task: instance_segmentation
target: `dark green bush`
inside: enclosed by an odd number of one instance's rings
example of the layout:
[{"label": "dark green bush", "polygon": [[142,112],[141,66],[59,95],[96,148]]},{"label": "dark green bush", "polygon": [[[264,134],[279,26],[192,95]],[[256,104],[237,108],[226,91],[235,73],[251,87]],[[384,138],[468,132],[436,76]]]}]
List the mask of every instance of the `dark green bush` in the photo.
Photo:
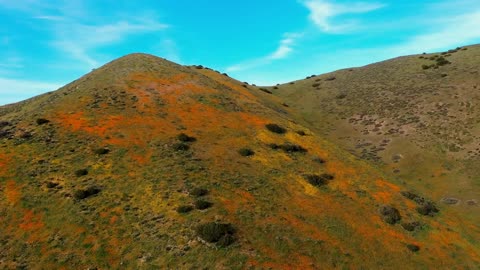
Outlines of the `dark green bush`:
[{"label": "dark green bush", "polygon": [[426,70],[430,68],[432,66],[427,65],[423,64],[425,65],[422,65],[422,69]]},{"label": "dark green bush", "polygon": [[284,151],[288,153],[298,152],[303,153],[307,152],[307,150],[306,149],[299,145],[287,143],[280,146],[280,148]]},{"label": "dark green bush", "polygon": [[276,150],[281,148],[281,146],[277,144],[273,143],[269,144],[268,143],[268,147],[270,147],[272,149]]},{"label": "dark green bush", "polygon": [[179,213],[187,213],[193,210],[194,208],[190,205],[184,205],[180,206],[175,210]]},{"label": "dark green bush", "polygon": [[307,134],[302,130],[298,130],[297,133],[298,134],[301,136],[305,136]]},{"label": "dark green bush", "polygon": [[325,160],[320,157],[317,156],[312,159],[315,163],[316,162],[322,164],[326,162]]},{"label": "dark green bush", "polygon": [[400,221],[401,220],[401,216],[398,210],[392,206],[388,205],[384,205],[380,207],[379,211],[383,218],[383,219],[386,223],[393,224],[394,224]]},{"label": "dark green bush", "polygon": [[190,146],[184,143],[176,143],[171,147],[176,151],[186,151],[190,149]]},{"label": "dark green bush", "polygon": [[251,156],[255,154],[256,153],[252,150],[248,148],[243,148],[239,150],[238,149],[238,153],[242,156]]},{"label": "dark green bush", "polygon": [[195,197],[199,197],[204,196],[208,194],[208,190],[203,188],[194,188],[194,189],[190,191],[190,195],[194,196]]},{"label": "dark green bush", "polygon": [[411,222],[402,223],[401,225],[405,230],[409,231],[413,231],[418,227],[420,226],[420,223],[415,221]]},{"label": "dark green bush", "polygon": [[419,213],[426,216],[427,215],[433,216],[434,214],[439,212],[439,210],[435,205],[433,202],[426,201],[416,209],[418,213]]},{"label": "dark green bush", "polygon": [[276,124],[273,124],[271,123],[264,126],[270,131],[274,133],[281,134],[283,134],[287,132],[288,131],[284,128]]},{"label": "dark green bush", "polygon": [[100,155],[104,155],[109,153],[111,151],[107,148],[99,148],[94,150],[95,154]]},{"label": "dark green bush", "polygon": [[60,184],[58,183],[52,182],[48,182],[46,185],[47,188],[54,188],[58,186]]},{"label": "dark green bush", "polygon": [[408,191],[400,191],[401,195],[408,199],[415,201],[418,204],[423,204],[425,201],[425,199],[412,192]]},{"label": "dark green bush", "polygon": [[38,118],[37,120],[36,118],[36,122],[38,125],[42,125],[50,122],[51,121],[44,118]]},{"label": "dark green bush", "polygon": [[266,93],[271,94],[272,94],[272,92],[265,88],[260,88],[260,90]]},{"label": "dark green bush", "polygon": [[196,138],[194,137],[192,137],[184,133],[182,133],[177,136],[177,139],[182,142],[195,142],[196,140]]},{"label": "dark green bush", "polygon": [[414,252],[418,252],[420,249],[421,248],[417,245],[413,244],[408,244],[407,247],[410,251]]},{"label": "dark green bush", "polygon": [[214,204],[210,202],[205,200],[196,200],[194,204],[195,204],[195,208],[201,210],[203,210],[209,208]]},{"label": "dark green bush", "polygon": [[101,192],[101,190],[99,187],[91,186],[93,187],[88,187],[88,188],[75,191],[74,196],[75,199],[80,200],[85,199],[92,196],[97,194]]},{"label": "dark green bush", "polygon": [[215,243],[219,246],[224,247],[229,245],[233,243],[235,239],[234,238],[235,230],[232,225],[227,223],[222,223],[210,222],[203,224],[199,225],[196,230],[198,236],[207,242],[211,243]]},{"label": "dark green bush", "polygon": [[79,177],[83,176],[88,175],[88,170],[86,169],[80,169],[76,171],[75,170],[75,174],[78,178]]},{"label": "dark green bush", "polygon": [[316,186],[322,186],[328,184],[329,181],[334,179],[334,176],[329,174],[323,174],[319,175],[315,174],[306,174],[308,175],[304,175],[304,177],[311,185]]}]

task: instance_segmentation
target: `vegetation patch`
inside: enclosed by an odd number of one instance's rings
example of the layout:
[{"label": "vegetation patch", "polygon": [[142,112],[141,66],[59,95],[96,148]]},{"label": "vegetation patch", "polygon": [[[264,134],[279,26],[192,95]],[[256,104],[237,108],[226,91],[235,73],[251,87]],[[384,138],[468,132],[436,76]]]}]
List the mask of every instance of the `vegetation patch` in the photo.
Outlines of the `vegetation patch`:
[{"label": "vegetation patch", "polygon": [[107,148],[99,148],[94,150],[95,154],[100,155],[104,155],[109,153],[111,151]]},{"label": "vegetation patch", "polygon": [[280,146],[280,148],[284,151],[290,153],[298,152],[303,153],[307,152],[307,150],[301,146],[296,144],[293,144],[287,143]]},{"label": "vegetation patch", "polygon": [[379,211],[384,221],[389,224],[395,224],[401,220],[401,216],[399,212],[395,207],[388,205],[384,205],[380,207]]},{"label": "vegetation patch", "polygon": [[238,153],[242,156],[251,156],[255,154],[256,153],[252,150],[248,148],[243,148],[239,150],[238,149]]},{"label": "vegetation patch", "polygon": [[418,222],[416,221],[412,221],[410,222],[406,222],[401,224],[401,225],[405,230],[409,231],[413,231],[417,228],[421,226],[422,225]]},{"label": "vegetation patch", "polygon": [[304,175],[305,180],[311,184],[311,185],[319,187],[320,186],[322,186],[328,184],[328,182],[334,179],[334,176],[329,174],[323,174],[319,175],[315,174],[306,174],[308,175]]},{"label": "vegetation patch", "polygon": [[196,209],[201,210],[207,209],[211,207],[214,204],[210,202],[205,200],[196,200],[194,204]]},{"label": "vegetation patch", "polygon": [[418,252],[420,249],[421,248],[417,245],[413,244],[408,244],[407,247],[410,251],[414,252]]},{"label": "vegetation patch", "polygon": [[39,126],[40,125],[46,124],[50,122],[50,120],[43,118],[38,118],[37,120],[36,118],[36,122]]},{"label": "vegetation patch", "polygon": [[204,188],[195,188],[189,192],[189,194],[195,197],[200,197],[204,196],[208,194],[208,190]]},{"label": "vegetation patch", "polygon": [[317,156],[312,159],[312,160],[317,163],[322,164],[324,164],[326,161],[322,158]]},{"label": "vegetation patch", "polygon": [[183,205],[181,206],[180,206],[175,210],[179,213],[186,213],[190,212],[194,209],[193,206],[189,205]]},{"label": "vegetation patch", "polygon": [[231,224],[227,223],[222,223],[211,222],[202,224],[197,227],[196,232],[199,237],[205,241],[209,243],[214,243],[220,247],[225,247],[233,243],[235,240],[234,236],[235,232],[235,228]]},{"label": "vegetation patch", "polygon": [[400,191],[401,195],[408,199],[409,199],[416,202],[417,204],[421,204],[425,202],[425,199],[423,197],[419,196],[416,194],[412,192],[408,191]]},{"label": "vegetation patch", "polygon": [[288,131],[286,129],[276,124],[273,124],[271,123],[264,126],[270,131],[274,133],[280,134],[284,134]]},{"label": "vegetation patch", "polygon": [[189,145],[182,142],[178,143],[176,143],[172,145],[173,150],[178,151],[187,151],[191,148],[190,147]]},{"label": "vegetation patch", "polygon": [[101,192],[101,189],[98,187],[94,186],[84,189],[78,190],[74,192],[74,198],[78,200],[82,200],[97,194]]},{"label": "vegetation patch", "polygon": [[182,133],[177,136],[177,139],[182,142],[195,142],[196,140],[196,138],[188,135],[184,133]]},{"label": "vegetation patch", "polygon": [[439,210],[433,202],[427,201],[416,208],[417,212],[423,215],[428,216],[432,216],[439,212]]},{"label": "vegetation patch", "polygon": [[76,171],[75,170],[75,175],[78,177],[84,176],[88,175],[88,170],[86,169],[80,169]]}]

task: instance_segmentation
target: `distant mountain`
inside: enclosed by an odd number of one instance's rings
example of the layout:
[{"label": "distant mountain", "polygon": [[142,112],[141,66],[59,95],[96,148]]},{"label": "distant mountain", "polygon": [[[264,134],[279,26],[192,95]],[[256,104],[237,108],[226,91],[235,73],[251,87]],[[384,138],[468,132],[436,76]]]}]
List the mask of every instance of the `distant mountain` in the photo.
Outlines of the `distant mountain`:
[{"label": "distant mountain", "polygon": [[[446,57],[453,64],[423,70],[420,65],[440,62],[410,57],[351,71],[345,70],[274,89],[252,86],[201,66],[182,66],[151,55],[131,54],[109,63],[56,91],[0,108],[0,269],[246,269],[385,269],[476,268],[480,266],[479,228],[474,222],[437,200],[439,190],[429,178],[420,183],[432,183],[431,193],[420,184],[402,183],[394,176],[342,149],[346,145],[332,133],[332,127],[339,123],[338,129],[354,128],[372,115],[383,112],[374,98],[398,100],[407,89],[417,89],[415,81],[422,81],[426,97],[411,92],[404,94],[420,101],[434,95],[431,84],[449,86],[441,80],[463,80],[464,92],[455,88],[460,101],[473,102],[461,93],[473,93],[470,78],[456,63],[478,49],[471,47]],[[411,121],[416,114],[407,99],[391,105],[391,121]],[[422,138],[415,123],[400,126],[395,122],[389,128],[400,129],[391,136]],[[396,82],[411,86],[380,92],[381,85]],[[400,155],[399,165],[415,159],[402,151],[394,151]],[[469,110],[478,110],[471,103],[464,113],[467,123]],[[389,74],[405,74],[394,80]],[[348,87],[364,80],[364,86]],[[341,135],[353,137],[353,130]],[[358,114],[361,120],[348,120]],[[418,188],[421,192],[411,192],[410,188]],[[410,117],[400,116],[410,111]],[[458,184],[471,185],[473,181]]]}]

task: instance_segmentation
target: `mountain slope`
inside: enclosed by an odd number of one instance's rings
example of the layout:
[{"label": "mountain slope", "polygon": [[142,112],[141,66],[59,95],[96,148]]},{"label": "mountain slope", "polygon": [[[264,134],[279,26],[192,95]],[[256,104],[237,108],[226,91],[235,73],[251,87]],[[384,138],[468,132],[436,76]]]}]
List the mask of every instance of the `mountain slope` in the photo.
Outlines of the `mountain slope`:
[{"label": "mountain slope", "polygon": [[1,108],[0,199],[0,267],[41,269],[124,268],[131,269],[174,268],[189,269],[194,268],[241,269],[245,268],[306,269],[358,268],[363,269],[429,268],[437,267],[474,269],[480,265],[479,247],[475,240],[479,232],[475,224],[460,219],[440,206],[440,213],[425,199],[399,193],[405,188],[391,182],[378,170],[318,136],[275,97],[255,87],[246,85],[213,71],[196,67],[184,67],[150,55],[132,54],[114,61],[54,92]]}]

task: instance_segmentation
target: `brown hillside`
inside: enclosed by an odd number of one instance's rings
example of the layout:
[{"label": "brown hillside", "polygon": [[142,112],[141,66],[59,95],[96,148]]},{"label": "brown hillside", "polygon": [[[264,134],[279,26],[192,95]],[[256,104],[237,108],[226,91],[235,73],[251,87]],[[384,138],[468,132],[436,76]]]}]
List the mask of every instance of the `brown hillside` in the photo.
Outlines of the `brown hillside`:
[{"label": "brown hillside", "polygon": [[412,194],[400,193],[406,188],[388,180],[381,172],[318,136],[307,126],[295,120],[295,114],[277,98],[255,87],[246,85],[211,70],[181,66],[150,55],[132,54],[111,62],[58,90],[20,103],[0,108],[0,268],[49,269],[152,269],[161,268],[184,269],[243,269],[248,268],[299,269],[383,269],[476,268],[480,266],[480,248],[475,240],[480,233],[476,224],[460,219],[444,207]]}]

